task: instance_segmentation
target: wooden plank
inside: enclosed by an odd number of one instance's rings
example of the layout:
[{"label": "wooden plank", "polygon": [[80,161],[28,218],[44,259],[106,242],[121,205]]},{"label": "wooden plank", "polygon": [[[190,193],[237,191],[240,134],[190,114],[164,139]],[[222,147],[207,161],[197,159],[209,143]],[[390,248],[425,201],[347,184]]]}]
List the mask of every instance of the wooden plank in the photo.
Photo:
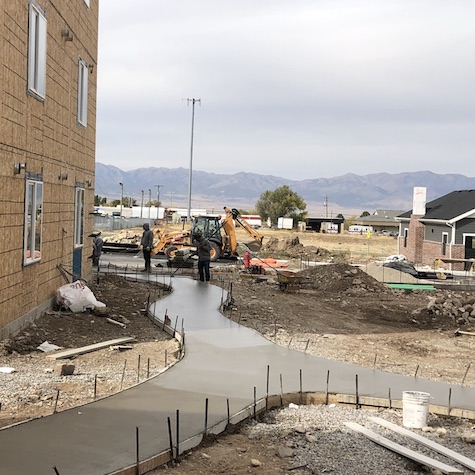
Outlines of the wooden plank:
[{"label": "wooden plank", "polygon": [[86,346],[74,349],[65,350],[60,352],[57,352],[47,355],[47,358],[56,359],[60,359],[69,358],[69,357],[87,353],[102,349],[111,346],[129,342],[135,340],[135,337],[124,337],[119,339],[110,340]]},{"label": "wooden plank", "polygon": [[475,471],[475,461],[456,452],[442,445],[432,441],[429,439],[397,425],[383,419],[376,417],[369,417],[370,420],[395,432],[404,435],[441,454],[449,458],[450,458],[473,471]]},{"label": "wooden plank", "polygon": [[353,430],[362,434],[376,443],[388,449],[405,457],[449,475],[464,475],[462,471],[414,451],[392,441],[356,423],[350,422],[346,422],[345,425]]}]

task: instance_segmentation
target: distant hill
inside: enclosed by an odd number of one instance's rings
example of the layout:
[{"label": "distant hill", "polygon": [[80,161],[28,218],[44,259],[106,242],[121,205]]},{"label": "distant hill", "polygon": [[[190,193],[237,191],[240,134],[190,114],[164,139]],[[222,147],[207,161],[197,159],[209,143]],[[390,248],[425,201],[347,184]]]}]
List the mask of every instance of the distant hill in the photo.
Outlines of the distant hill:
[{"label": "distant hill", "polygon": [[[324,196],[328,197],[329,208],[335,214],[351,210],[359,211],[366,210],[370,212],[376,209],[411,209],[413,189],[416,185],[427,187],[427,200],[431,200],[455,190],[466,189],[475,189],[475,179],[458,174],[436,174],[429,171],[409,172],[396,174],[380,173],[365,175],[348,174],[331,178],[318,178],[295,181],[271,175],[262,175],[242,172],[230,175],[193,171],[192,198],[192,207],[221,209],[223,206],[252,209],[259,197],[264,192],[286,184],[306,201],[309,211],[314,213],[323,212]],[[120,198],[121,190],[119,183],[124,183],[124,195],[137,199],[139,204],[144,189],[144,202],[148,202],[149,192],[154,201],[157,197],[157,185],[161,185],[160,190],[160,200],[163,206],[187,206],[189,173],[187,168],[143,168],[127,171],[97,162],[96,166],[95,193],[110,200]]]}]

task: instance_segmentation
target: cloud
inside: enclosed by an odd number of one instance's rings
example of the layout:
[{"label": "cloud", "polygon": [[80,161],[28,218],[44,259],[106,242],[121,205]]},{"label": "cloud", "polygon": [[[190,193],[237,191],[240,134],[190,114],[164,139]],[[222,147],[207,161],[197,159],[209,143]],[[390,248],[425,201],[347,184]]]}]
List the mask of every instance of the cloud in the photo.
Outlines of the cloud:
[{"label": "cloud", "polygon": [[97,160],[127,169],[143,166],[187,167],[190,145],[191,109],[183,99],[201,97],[201,106],[195,109],[195,145],[196,167],[205,171],[270,173],[296,179],[337,175],[348,171],[359,173],[411,171],[425,169],[443,173],[450,171],[473,175],[475,105],[474,78],[475,31],[471,21],[475,13],[475,4],[468,0],[443,1],[439,0],[364,0],[357,2],[348,0],[242,1],[219,0],[158,2],[154,0],[136,2],[116,1],[100,3],[100,20]]}]

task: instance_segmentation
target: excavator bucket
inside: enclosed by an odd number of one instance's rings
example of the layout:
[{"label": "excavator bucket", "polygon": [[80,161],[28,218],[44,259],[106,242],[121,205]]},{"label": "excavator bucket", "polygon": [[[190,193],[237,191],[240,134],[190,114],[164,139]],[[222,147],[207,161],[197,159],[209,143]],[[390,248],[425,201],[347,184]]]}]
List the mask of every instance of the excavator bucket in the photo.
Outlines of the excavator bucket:
[{"label": "excavator bucket", "polygon": [[249,249],[249,250],[253,252],[257,252],[261,249],[262,243],[262,241],[257,240],[254,240],[244,243]]}]

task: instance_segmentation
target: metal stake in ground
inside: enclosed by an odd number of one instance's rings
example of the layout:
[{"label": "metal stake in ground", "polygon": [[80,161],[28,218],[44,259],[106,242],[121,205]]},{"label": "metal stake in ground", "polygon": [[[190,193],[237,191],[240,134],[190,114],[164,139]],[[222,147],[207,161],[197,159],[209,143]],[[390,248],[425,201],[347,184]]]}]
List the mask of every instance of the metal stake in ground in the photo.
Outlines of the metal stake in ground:
[{"label": "metal stake in ground", "polygon": [[55,465],[54,467],[53,465],[53,469],[56,475],[60,475],[60,473]]},{"label": "metal stake in ground", "polygon": [[256,419],[257,411],[256,412],[257,400],[257,393],[256,386],[254,386],[254,400],[253,415],[254,419]]},{"label": "metal stake in ground", "polygon": [[302,406],[303,396],[303,391],[302,374],[302,369],[300,369],[299,372],[300,390],[300,403]]},{"label": "metal stake in ground", "polygon": [[56,413],[57,409],[57,407],[60,391],[58,388],[57,391],[55,401],[53,413]]},{"label": "metal stake in ground", "polygon": [[267,369],[266,384],[266,412],[268,409],[269,389],[269,383],[270,371],[270,367],[271,366],[267,365]]},{"label": "metal stake in ground", "polygon": [[206,436],[207,433],[208,417],[209,399],[207,397],[205,400],[205,413],[204,430],[204,435]]},{"label": "metal stake in ground", "polygon": [[355,408],[358,409],[360,408],[359,399],[358,379],[358,375],[356,375],[355,380]]},{"label": "metal stake in ground", "polygon": [[122,390],[123,386],[123,385],[125,374],[127,362],[127,360],[124,360],[124,364],[122,374],[120,386],[120,390]]},{"label": "metal stake in ground", "polygon": [[173,446],[172,434],[171,425],[171,421],[170,417],[167,417],[168,429],[169,441],[170,455],[170,459],[173,460],[175,459],[174,455]]},{"label": "metal stake in ground", "polygon": [[139,447],[139,428],[137,425],[136,430],[136,475],[140,475],[140,466]]},{"label": "metal stake in ground", "polygon": [[176,458],[180,457],[179,456],[179,410],[176,410]]},{"label": "metal stake in ground", "polygon": [[329,399],[329,384],[330,374],[330,370],[327,370],[326,386],[325,401],[325,405],[328,405]]}]

